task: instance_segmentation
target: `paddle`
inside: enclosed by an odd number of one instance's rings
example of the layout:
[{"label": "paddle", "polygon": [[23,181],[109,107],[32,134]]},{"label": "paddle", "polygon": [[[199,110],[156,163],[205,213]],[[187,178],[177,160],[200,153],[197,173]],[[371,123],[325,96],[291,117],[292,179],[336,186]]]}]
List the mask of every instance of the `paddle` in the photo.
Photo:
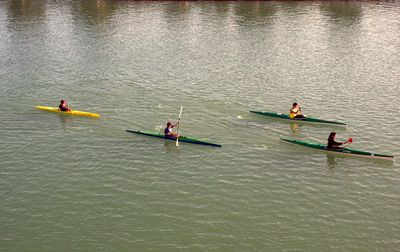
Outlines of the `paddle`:
[{"label": "paddle", "polygon": [[178,119],[177,126],[177,132],[176,143],[176,147],[180,146],[179,145],[178,138],[179,140],[179,129],[181,117],[182,112],[183,108],[184,107],[181,107]]}]

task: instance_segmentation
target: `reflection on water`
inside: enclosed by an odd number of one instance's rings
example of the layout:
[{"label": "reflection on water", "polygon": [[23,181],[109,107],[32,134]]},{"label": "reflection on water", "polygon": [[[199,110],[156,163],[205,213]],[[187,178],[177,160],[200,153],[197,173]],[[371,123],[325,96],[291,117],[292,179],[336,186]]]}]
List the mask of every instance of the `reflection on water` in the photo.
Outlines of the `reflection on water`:
[{"label": "reflection on water", "polygon": [[320,9],[321,9],[323,13],[330,17],[332,21],[337,22],[346,22],[349,24],[359,23],[361,19],[363,11],[360,3],[351,2],[347,2],[345,1],[343,2],[330,2],[320,5]]},{"label": "reflection on water", "polygon": [[165,140],[164,141],[164,145],[167,153],[172,154],[176,154],[178,156],[181,154],[180,143],[179,146],[176,146],[176,142],[175,141]]},{"label": "reflection on water", "polygon": [[336,158],[337,156],[331,153],[328,153],[326,154],[327,158],[327,162],[330,168],[334,168],[335,166],[336,164],[337,166],[337,162]]},{"label": "reflection on water", "polygon": [[225,17],[228,15],[229,15],[231,9],[230,7],[232,6],[219,2],[215,2],[215,4],[209,6],[208,10],[210,10],[210,8],[218,14],[218,16]]},{"label": "reflection on water", "polygon": [[327,164],[328,164],[330,168],[334,168],[339,162],[341,160],[347,160],[345,159],[354,160],[363,160],[367,163],[373,163],[377,166],[384,167],[393,167],[394,162],[391,160],[380,159],[364,157],[352,155],[348,155],[338,154],[328,152],[326,153],[327,157]]},{"label": "reflection on water", "polygon": [[[234,13],[236,22],[240,24],[264,24],[273,20],[278,10],[282,9],[286,11],[298,11],[298,9],[305,13],[312,10],[309,6],[300,2],[292,1],[280,3],[259,1],[241,1],[234,4],[230,3],[211,2],[206,4],[201,4],[189,1],[179,1],[175,2],[169,2],[163,3],[163,11],[167,17],[176,17],[177,15],[191,12],[196,7],[208,14],[211,10],[219,14],[224,17]],[[58,3],[56,4],[70,5],[73,15],[80,15],[76,19],[78,20],[84,17],[88,23],[93,24],[109,20],[115,13],[117,8],[126,3],[119,3],[115,1],[107,0],[97,0],[95,1],[75,1]],[[318,4],[321,12],[329,17],[334,21],[346,21],[350,23],[358,23],[362,17],[363,9],[361,3],[347,2],[326,2]],[[46,9],[50,3],[46,3],[46,1],[24,0],[13,0],[8,2],[8,10],[11,17],[16,17],[34,18],[46,16]],[[145,8],[149,8],[149,4],[142,2],[128,2],[129,5],[135,4],[135,9]]]},{"label": "reflection on water", "polygon": [[292,132],[294,133],[298,133],[300,132],[300,128],[304,125],[300,125],[296,123],[289,123],[289,127]]},{"label": "reflection on water", "polygon": [[14,18],[17,18],[24,17],[24,19],[34,19],[38,17],[42,17],[45,16],[46,12],[46,2],[37,0],[38,1],[32,0],[16,0],[12,1],[9,1],[8,6],[8,11],[10,16]]},{"label": "reflection on water", "polygon": [[74,7],[75,11],[72,13],[78,14],[77,20],[85,16],[87,22],[90,24],[100,23],[108,20],[112,17],[116,9],[116,5],[115,1],[101,0],[95,1],[80,1],[74,2]]},{"label": "reflection on water", "polygon": [[299,13],[303,13],[309,9],[311,4],[300,1],[281,1],[278,3],[280,9],[285,11],[286,12],[292,12],[297,14]]},{"label": "reflection on water", "polygon": [[178,14],[183,14],[188,12],[191,10],[192,4],[188,1],[180,1],[174,2],[168,2],[165,6],[164,11],[167,17],[174,17]]},{"label": "reflection on water", "polygon": [[265,22],[270,22],[273,18],[276,11],[276,5],[272,3],[268,2],[259,1],[243,2],[241,1],[234,5],[234,13],[236,17],[236,22],[240,24],[242,23],[245,24],[250,22],[253,24],[265,24]]},{"label": "reflection on water", "polygon": [[62,129],[65,131],[67,131],[67,125],[71,123],[73,120],[72,116],[65,115],[61,114],[59,114],[60,122],[61,120]]}]

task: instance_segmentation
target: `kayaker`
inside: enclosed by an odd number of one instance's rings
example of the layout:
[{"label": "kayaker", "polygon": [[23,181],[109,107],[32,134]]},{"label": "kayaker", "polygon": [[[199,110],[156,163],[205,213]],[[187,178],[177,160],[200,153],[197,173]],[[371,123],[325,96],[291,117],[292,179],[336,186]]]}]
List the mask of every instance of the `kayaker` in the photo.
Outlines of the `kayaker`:
[{"label": "kayaker", "polygon": [[172,124],[170,121],[169,123],[168,121],[167,126],[164,130],[164,133],[165,137],[170,138],[175,138],[179,136],[178,134],[172,132],[172,128],[178,125],[179,124]]},{"label": "kayaker", "polygon": [[340,146],[349,142],[349,140],[351,139],[350,137],[348,141],[342,142],[337,142],[335,141],[336,133],[337,132],[331,132],[328,138],[327,144],[327,148],[330,149],[340,149],[344,147],[340,147]]},{"label": "kayaker", "polygon": [[302,113],[300,105],[297,103],[293,103],[292,108],[291,107],[289,117],[293,119],[294,118],[305,118]]},{"label": "kayaker", "polygon": [[65,100],[61,100],[60,102],[59,109],[62,111],[71,111],[71,110],[68,106]]}]

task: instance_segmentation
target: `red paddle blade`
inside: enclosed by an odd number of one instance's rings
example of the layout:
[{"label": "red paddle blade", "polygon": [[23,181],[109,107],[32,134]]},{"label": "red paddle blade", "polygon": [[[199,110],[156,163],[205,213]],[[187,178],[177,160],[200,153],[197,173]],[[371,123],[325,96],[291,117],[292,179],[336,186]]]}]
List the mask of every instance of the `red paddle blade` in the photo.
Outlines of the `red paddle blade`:
[{"label": "red paddle blade", "polygon": [[353,139],[352,138],[348,138],[347,142],[350,143],[354,142],[353,141]]}]

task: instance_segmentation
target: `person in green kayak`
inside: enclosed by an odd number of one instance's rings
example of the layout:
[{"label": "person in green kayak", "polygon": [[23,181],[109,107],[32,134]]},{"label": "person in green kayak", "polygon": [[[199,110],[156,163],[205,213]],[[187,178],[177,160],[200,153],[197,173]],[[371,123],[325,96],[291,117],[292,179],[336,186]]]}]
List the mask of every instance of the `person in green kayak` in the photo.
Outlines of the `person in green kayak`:
[{"label": "person in green kayak", "polygon": [[343,142],[335,142],[336,132],[331,132],[329,136],[327,141],[327,145],[326,148],[329,149],[341,149],[344,147],[339,147],[342,145],[347,143],[351,143],[352,142],[352,138],[349,138],[347,141]]},{"label": "person in green kayak", "polygon": [[164,130],[164,134],[166,138],[175,138],[179,136],[178,134],[172,132],[172,128],[178,125],[179,124],[172,124],[170,121],[169,123],[168,121],[167,126]]},{"label": "person in green kayak", "polygon": [[59,107],[60,111],[64,111],[67,112],[72,110],[68,107],[68,106],[65,100],[61,100],[60,103]]},{"label": "person in green kayak", "polygon": [[302,113],[300,105],[297,103],[293,103],[292,108],[291,107],[289,117],[293,119],[294,118],[305,118],[303,114]]}]

